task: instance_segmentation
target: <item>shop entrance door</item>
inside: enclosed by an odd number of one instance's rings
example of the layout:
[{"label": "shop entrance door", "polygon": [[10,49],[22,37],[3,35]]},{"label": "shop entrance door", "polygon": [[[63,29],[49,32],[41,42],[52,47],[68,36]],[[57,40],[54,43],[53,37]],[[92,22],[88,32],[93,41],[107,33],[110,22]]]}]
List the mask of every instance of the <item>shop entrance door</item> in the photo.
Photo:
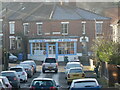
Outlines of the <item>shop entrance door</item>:
[{"label": "shop entrance door", "polygon": [[49,49],[48,56],[50,57],[54,57],[55,58],[56,51],[55,47],[56,49],[55,45],[49,45]]}]

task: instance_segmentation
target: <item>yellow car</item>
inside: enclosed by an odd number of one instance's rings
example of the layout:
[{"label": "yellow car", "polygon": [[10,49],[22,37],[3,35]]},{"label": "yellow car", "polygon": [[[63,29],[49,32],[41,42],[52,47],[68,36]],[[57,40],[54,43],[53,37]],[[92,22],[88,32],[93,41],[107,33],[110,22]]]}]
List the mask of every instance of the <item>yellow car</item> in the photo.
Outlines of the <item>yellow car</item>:
[{"label": "yellow car", "polygon": [[80,67],[76,67],[74,68],[70,68],[70,69],[67,74],[67,82],[68,84],[72,82],[74,79],[78,79],[85,78],[85,74],[82,68]]}]

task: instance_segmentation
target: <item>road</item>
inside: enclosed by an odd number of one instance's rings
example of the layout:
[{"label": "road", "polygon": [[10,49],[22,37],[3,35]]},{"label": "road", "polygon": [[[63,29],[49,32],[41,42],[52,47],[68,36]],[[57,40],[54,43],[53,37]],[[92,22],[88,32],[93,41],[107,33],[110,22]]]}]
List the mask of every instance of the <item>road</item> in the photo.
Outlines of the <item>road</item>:
[{"label": "road", "polygon": [[[58,73],[54,73],[53,71],[47,71],[46,73],[42,73],[41,70],[41,65],[37,65],[37,71],[33,76],[32,78],[28,78],[28,82],[24,83],[21,83],[21,88],[28,88],[31,83],[31,81],[35,78],[39,77],[44,78],[51,78],[55,80],[57,84],[61,86],[63,88],[61,90],[65,89],[66,90],[66,89],[68,86],[66,81],[64,71],[65,71],[64,67],[66,66],[60,66],[59,65],[58,70],[59,68]],[[86,77],[93,77],[93,79],[96,75],[92,72],[89,70],[88,71],[89,67],[85,67],[84,65],[83,69],[86,75]],[[10,67],[13,66],[17,65],[15,64],[10,64]]]},{"label": "road", "polygon": [[36,72],[32,78],[28,78],[28,82],[26,83],[21,83],[21,88],[28,88],[32,80],[37,77],[46,78],[51,78],[55,80],[58,86],[59,84],[62,88],[63,89],[68,87],[67,83],[66,82],[65,75],[63,71],[60,71],[61,70],[63,69],[60,69],[59,72],[58,73],[54,73],[54,71],[48,71],[44,73],[40,72],[42,71],[37,71],[37,74]]}]

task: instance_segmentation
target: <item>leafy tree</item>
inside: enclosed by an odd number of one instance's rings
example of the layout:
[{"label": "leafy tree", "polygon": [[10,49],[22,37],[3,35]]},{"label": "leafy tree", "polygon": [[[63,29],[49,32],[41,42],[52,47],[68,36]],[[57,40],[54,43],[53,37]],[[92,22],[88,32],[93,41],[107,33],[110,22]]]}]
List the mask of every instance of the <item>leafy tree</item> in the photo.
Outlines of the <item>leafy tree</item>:
[{"label": "leafy tree", "polygon": [[110,41],[103,39],[98,39],[94,41],[94,45],[92,47],[93,53],[94,51],[94,56],[99,60],[101,61],[110,63],[115,64],[120,64],[120,44]]}]

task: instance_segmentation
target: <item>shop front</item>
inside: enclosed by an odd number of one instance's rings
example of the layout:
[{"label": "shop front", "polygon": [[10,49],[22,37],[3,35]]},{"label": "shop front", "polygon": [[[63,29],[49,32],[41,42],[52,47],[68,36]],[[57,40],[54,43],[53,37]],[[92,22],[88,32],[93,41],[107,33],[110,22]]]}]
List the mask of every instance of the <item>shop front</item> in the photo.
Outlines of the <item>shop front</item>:
[{"label": "shop front", "polygon": [[79,40],[75,39],[36,39],[32,40],[29,40],[30,48],[30,53],[28,54],[28,58],[30,59],[39,60],[43,60],[47,57],[53,57],[57,59],[59,60],[57,61],[63,61],[65,56],[68,56],[70,58],[74,58],[74,57],[77,53],[76,49],[77,47],[77,41]]}]

